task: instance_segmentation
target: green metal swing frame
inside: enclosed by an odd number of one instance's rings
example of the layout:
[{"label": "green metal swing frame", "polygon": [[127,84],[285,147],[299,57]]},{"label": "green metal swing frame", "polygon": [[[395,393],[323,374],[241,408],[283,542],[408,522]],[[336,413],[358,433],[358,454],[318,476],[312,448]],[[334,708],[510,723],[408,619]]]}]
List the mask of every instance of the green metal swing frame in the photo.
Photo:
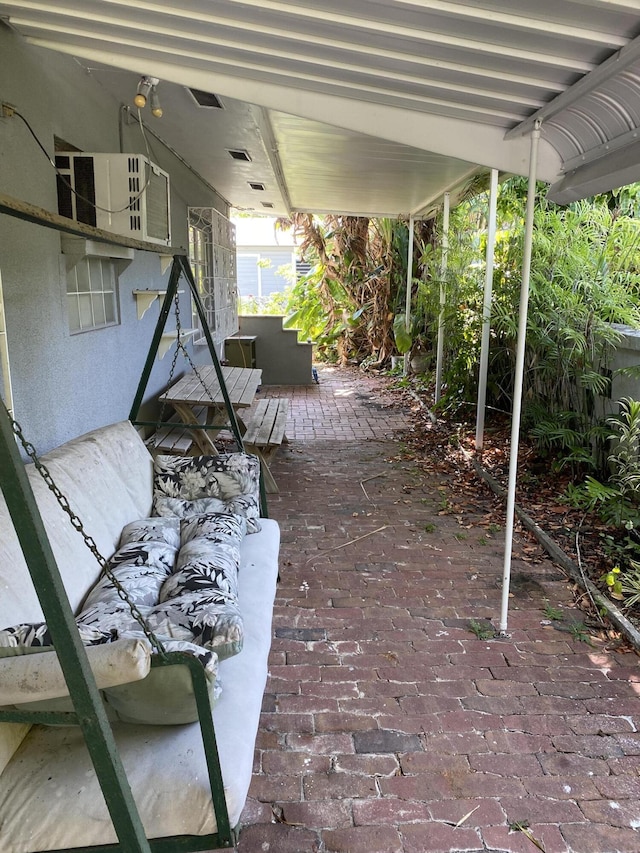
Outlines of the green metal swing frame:
[{"label": "green metal swing frame", "polygon": [[[231,403],[225,383],[220,362],[212,339],[205,312],[189,260],[185,255],[175,254],[173,260],[168,285],[142,373],[128,419],[136,426],[158,428],[158,421],[140,420],[138,417],[153,366],[173,303],[177,297],[180,277],[184,277],[192,297],[207,344],[210,357],[222,392],[230,427],[240,451],[244,451],[244,444],[235,411]],[[261,513],[264,518],[268,517],[268,509],[265,485],[261,470],[260,479],[260,495]],[[197,423],[183,425],[189,430],[218,430],[220,426]],[[178,336],[181,330],[177,328]]]},{"label": "green metal swing frame", "polygon": [[[55,712],[0,709],[0,722],[57,725],[77,724],[81,729],[118,839],[116,843],[51,850],[44,853],[191,853],[215,849],[232,849],[237,841],[237,829],[230,826],[206,680],[201,664],[188,654],[177,652],[152,655],[152,666],[185,665],[190,671],[207,765],[217,832],[204,835],[187,835],[147,838],[100,694],[75,622],[74,616],[15,438],[12,420],[4,405],[0,405],[0,485],[52,638],[74,708],[73,712]],[[231,428],[240,450],[244,449],[237,419],[229,398],[202,304],[188,259],[185,254],[175,253],[173,259],[169,284],[130,414],[133,425],[149,425],[137,418],[155,358],[181,275],[185,277],[198,313],[227,408]],[[0,212],[47,227],[113,244],[124,245],[159,253],[158,247],[121,237],[73,222],[33,206],[3,198]],[[266,495],[261,481],[262,512],[266,515]],[[191,428],[207,429],[198,423]]]}]

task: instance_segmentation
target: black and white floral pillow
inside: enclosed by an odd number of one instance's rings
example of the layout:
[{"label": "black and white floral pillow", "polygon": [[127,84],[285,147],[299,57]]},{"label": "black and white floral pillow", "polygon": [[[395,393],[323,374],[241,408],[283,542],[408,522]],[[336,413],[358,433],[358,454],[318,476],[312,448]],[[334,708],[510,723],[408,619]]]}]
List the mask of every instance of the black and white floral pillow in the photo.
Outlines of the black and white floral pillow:
[{"label": "black and white floral pillow", "polygon": [[260,514],[260,463],[256,456],[243,453],[229,453],[216,456],[182,457],[161,455],[154,460],[154,481],[153,514],[160,516],[176,515],[180,517],[201,513],[225,511],[244,516],[247,520],[247,533],[258,532],[261,528],[259,520]]},{"label": "black and white floral pillow", "polygon": [[164,543],[175,549],[180,549],[180,522],[178,518],[172,517],[153,517],[135,521],[128,524],[123,528],[119,543],[119,549],[133,542],[141,543],[151,541]]},{"label": "black and white floral pillow", "polygon": [[181,548],[177,558],[176,571],[165,582],[160,593],[160,603],[150,615],[151,623],[163,632],[170,625],[192,633],[193,642],[214,650],[223,659],[239,652],[244,641],[244,625],[238,602],[238,572],[240,560],[239,546],[244,534],[246,522],[244,518],[226,513],[213,513],[181,520]]},{"label": "black and white floral pillow", "polygon": [[[108,562],[111,572],[154,634],[162,641],[177,641],[203,647],[203,655],[215,650],[220,659],[241,651],[244,635],[244,627],[238,604],[237,588],[240,557],[239,547],[247,526],[246,518],[225,512],[208,514],[181,519],[148,519],[128,525],[121,537],[121,546]],[[87,646],[123,638],[143,636],[142,627],[106,573],[98,581],[88,595],[76,620],[82,642]],[[46,623],[15,625],[0,632],[0,656],[49,649],[53,646]]]},{"label": "black and white floral pillow", "polygon": [[[159,519],[137,522],[124,529],[120,542],[124,543],[108,562],[111,573],[125,593],[127,598],[146,619],[158,601],[162,585],[174,570],[180,541],[179,528],[175,521],[158,523]],[[131,612],[128,602],[123,598],[109,576],[104,574],[89,593],[76,620],[79,626],[113,632],[120,638],[135,635],[140,629],[140,625]],[[133,540],[133,536],[140,536],[141,540]]]},{"label": "black and white floral pillow", "polygon": [[[0,657],[31,652],[38,652],[53,649],[53,642],[49,631],[46,622],[23,623],[0,630]],[[115,631],[88,625],[78,625],[81,640],[84,645],[97,645],[114,641],[117,637]]]}]

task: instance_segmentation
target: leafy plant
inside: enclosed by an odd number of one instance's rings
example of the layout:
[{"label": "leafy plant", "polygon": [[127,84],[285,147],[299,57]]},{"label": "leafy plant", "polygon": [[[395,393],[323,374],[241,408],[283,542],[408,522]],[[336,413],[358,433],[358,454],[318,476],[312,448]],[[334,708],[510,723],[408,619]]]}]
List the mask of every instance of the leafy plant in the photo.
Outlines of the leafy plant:
[{"label": "leafy plant", "polygon": [[619,600],[623,600],[624,598],[622,581],[620,575],[621,571],[619,566],[616,566],[601,577],[601,581],[606,584],[609,594],[613,598]]},{"label": "leafy plant", "polygon": [[544,606],[544,613],[545,617],[551,621],[561,621],[564,617],[563,612],[559,609],[554,607],[548,603]]},{"label": "leafy plant", "polygon": [[400,355],[404,355],[410,351],[413,343],[413,337],[410,330],[407,329],[406,320],[406,315],[402,314],[398,314],[394,316],[393,325],[393,331],[394,339],[397,350]]},{"label": "leafy plant", "polygon": [[620,414],[618,418],[611,417],[606,423],[616,428],[616,432],[609,437],[616,442],[615,446],[609,457],[609,461],[613,469],[612,480],[618,488],[621,495],[633,502],[637,502],[640,485],[640,401],[636,401],[630,398],[626,398],[620,401]]},{"label": "leafy plant", "polygon": [[569,632],[574,640],[579,642],[583,642],[591,646],[591,640],[586,626],[584,622],[574,621],[568,625]]},{"label": "leafy plant", "polygon": [[630,560],[630,567],[624,573],[619,575],[619,586],[620,592],[624,598],[624,603],[626,608],[631,608],[640,604],[640,563],[634,560]]},{"label": "leafy plant", "polygon": [[607,418],[607,425],[614,427],[615,431],[608,436],[609,441],[614,443],[613,449],[609,455],[610,475],[608,482],[604,483],[592,476],[587,476],[582,484],[568,487],[568,499],[574,506],[588,510],[596,510],[604,522],[612,526],[632,531],[640,528],[640,402],[627,398],[620,401],[620,416]]},{"label": "leafy plant", "polygon": [[495,636],[495,631],[492,625],[488,623],[482,623],[475,620],[471,619],[468,624],[469,629],[478,639],[483,640],[491,638]]}]

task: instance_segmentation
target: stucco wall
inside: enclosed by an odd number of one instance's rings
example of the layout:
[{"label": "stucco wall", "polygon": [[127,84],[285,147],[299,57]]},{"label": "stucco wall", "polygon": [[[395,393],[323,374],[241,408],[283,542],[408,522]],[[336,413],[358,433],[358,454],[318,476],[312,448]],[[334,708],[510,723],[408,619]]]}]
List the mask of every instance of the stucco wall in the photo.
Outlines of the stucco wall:
[{"label": "stucco wall", "polygon": [[[15,415],[40,453],[91,429],[128,417],[160,308],[158,300],[141,320],[137,319],[134,289],[166,289],[170,272],[162,273],[158,255],[136,251],[134,260],[119,278],[120,324],[71,336],[68,325],[65,270],[59,232],[0,214],[0,260]],[[84,151],[119,152],[121,137],[124,151],[146,152],[137,125],[121,122],[121,108],[73,58],[31,46],[0,23],[0,99],[12,104],[25,116],[49,154],[54,155],[54,135]],[[19,117],[0,119],[0,192],[57,212],[56,173]],[[187,205],[213,207],[228,215],[225,203],[172,154],[154,140],[152,159],[171,174],[172,245],[187,247]],[[173,354],[173,350],[154,364],[141,417],[152,417],[158,393],[166,386]],[[190,296],[182,283],[180,301],[183,326],[191,326]],[[210,361],[206,347],[189,347],[196,364]],[[190,368],[180,358],[177,375]],[[172,316],[166,328],[174,328]]]},{"label": "stucco wall", "polygon": [[627,368],[632,368],[636,371],[640,370],[640,330],[634,329],[628,326],[616,325],[615,327],[623,336],[617,345],[612,360],[613,379],[612,380],[610,409],[617,412],[618,408],[617,402],[623,398],[629,397],[635,400],[640,400],[640,376],[621,374],[617,371]]},{"label": "stucco wall", "polygon": [[313,344],[306,342],[298,342],[298,331],[294,329],[285,329],[283,325],[284,317],[276,315],[241,315],[239,319],[240,335],[255,336],[256,367],[262,369],[262,385],[311,385],[312,380]]}]

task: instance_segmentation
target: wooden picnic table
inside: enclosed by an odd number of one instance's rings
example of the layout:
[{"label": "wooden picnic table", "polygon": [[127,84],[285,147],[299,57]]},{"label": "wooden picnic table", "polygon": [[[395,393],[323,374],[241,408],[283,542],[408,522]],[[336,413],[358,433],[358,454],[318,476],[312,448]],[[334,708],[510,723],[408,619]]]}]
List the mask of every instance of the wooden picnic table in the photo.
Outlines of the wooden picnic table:
[{"label": "wooden picnic table", "polygon": [[[170,404],[175,410],[185,424],[194,428],[190,430],[195,443],[204,455],[217,453],[214,443],[215,434],[222,429],[229,428],[229,419],[222,390],[214,366],[208,365],[186,374],[161,395],[160,402]],[[238,411],[251,405],[261,381],[261,370],[257,369],[223,366],[221,369],[228,396],[237,418],[241,434],[246,431],[246,427]],[[213,429],[197,428],[197,424],[207,425]],[[204,409],[204,419],[200,416]]]}]

